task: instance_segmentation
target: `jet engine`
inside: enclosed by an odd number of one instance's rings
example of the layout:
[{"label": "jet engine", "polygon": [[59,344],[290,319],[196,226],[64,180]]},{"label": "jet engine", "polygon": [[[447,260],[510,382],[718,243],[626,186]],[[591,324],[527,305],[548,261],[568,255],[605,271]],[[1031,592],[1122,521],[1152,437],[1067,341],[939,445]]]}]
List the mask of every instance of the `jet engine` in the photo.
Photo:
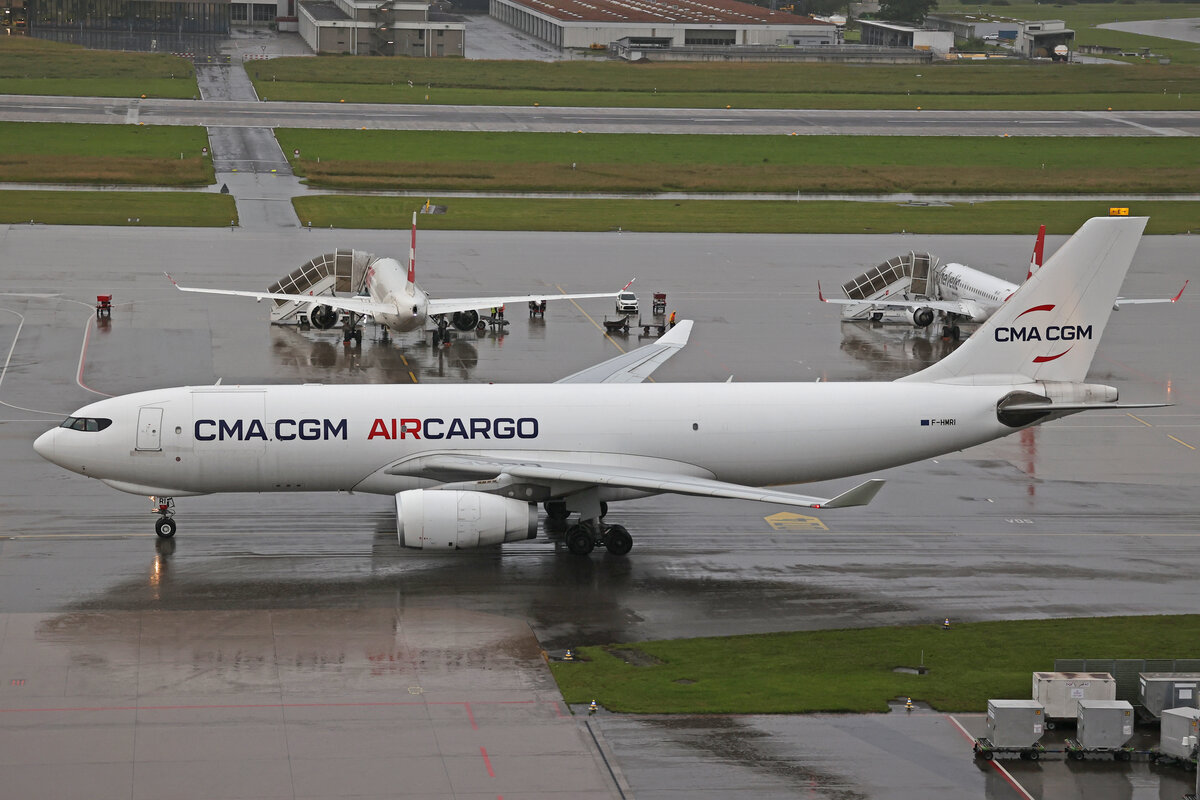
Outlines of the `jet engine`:
[{"label": "jet engine", "polygon": [[478,311],[474,310],[469,311],[455,312],[452,317],[452,323],[456,329],[463,332],[467,332],[475,329],[479,322],[480,318]]},{"label": "jet engine", "polygon": [[313,304],[309,308],[307,313],[310,324],[314,327],[320,330],[327,330],[332,328],[338,323],[340,316],[339,311],[328,305]]},{"label": "jet engine", "polygon": [[911,320],[914,326],[921,328],[927,327],[932,324],[935,318],[935,312],[929,308],[918,308],[910,312]]},{"label": "jet engine", "polygon": [[451,490],[409,490],[396,494],[397,532],[401,546],[419,549],[467,549],[535,538],[537,530],[537,506],[524,501],[471,491]]}]

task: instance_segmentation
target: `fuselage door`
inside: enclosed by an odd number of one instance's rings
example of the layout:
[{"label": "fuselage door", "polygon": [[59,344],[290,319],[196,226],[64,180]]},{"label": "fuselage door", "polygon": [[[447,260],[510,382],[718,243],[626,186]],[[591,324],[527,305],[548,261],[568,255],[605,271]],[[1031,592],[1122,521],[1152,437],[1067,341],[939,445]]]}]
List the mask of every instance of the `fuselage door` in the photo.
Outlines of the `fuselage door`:
[{"label": "fuselage door", "polygon": [[161,451],[161,424],[164,410],[160,407],[144,407],[139,409],[139,413],[136,440],[136,451]]}]

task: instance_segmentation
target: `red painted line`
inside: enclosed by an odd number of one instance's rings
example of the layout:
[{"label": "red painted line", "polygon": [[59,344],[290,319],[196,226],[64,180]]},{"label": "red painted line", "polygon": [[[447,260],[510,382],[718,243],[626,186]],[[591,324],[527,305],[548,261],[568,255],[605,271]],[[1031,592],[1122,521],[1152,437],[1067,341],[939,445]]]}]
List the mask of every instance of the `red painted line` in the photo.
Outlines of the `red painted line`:
[{"label": "red painted line", "polygon": [[479,729],[475,719],[469,702],[464,702],[463,705],[465,709],[472,728],[474,731]]},{"label": "red painted line", "polygon": [[87,325],[85,327],[85,333],[82,345],[77,374],[77,384],[82,388],[88,391],[107,397],[113,397],[113,395],[98,391],[86,385],[83,381],[83,376],[90,337],[94,322],[94,318],[89,318]]},{"label": "red painted line", "polygon": [[495,774],[485,747],[481,746],[480,749],[483,760],[489,776],[490,777],[494,778]]},{"label": "red painted line", "polygon": [[[993,760],[988,763],[998,771],[1008,784],[1026,800],[1036,800],[1021,784],[1020,785],[1007,769],[1002,766],[999,762]],[[967,740],[973,744],[975,740],[955,718],[949,715],[945,715],[948,720],[953,723]]]}]

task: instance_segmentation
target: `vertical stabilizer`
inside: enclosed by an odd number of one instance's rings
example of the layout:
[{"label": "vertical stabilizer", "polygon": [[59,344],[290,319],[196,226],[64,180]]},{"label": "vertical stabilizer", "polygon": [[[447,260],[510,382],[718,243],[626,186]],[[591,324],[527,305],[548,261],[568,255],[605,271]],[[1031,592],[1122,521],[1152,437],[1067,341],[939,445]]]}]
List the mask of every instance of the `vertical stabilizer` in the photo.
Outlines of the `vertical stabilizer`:
[{"label": "vertical stabilizer", "polygon": [[415,252],[417,219],[417,212],[413,211],[410,250],[410,255],[407,278],[408,288],[410,295],[413,290],[412,288],[415,283]]},{"label": "vertical stabilizer", "polygon": [[1041,224],[1035,243],[1035,246],[1031,257],[1031,261],[1026,280],[1027,280],[1042,266],[1043,262],[1045,234],[1046,226]]},{"label": "vertical stabilizer", "polygon": [[940,362],[901,381],[948,381],[982,384],[1025,380],[1081,382],[1085,377],[1148,219],[1144,217],[1098,217],[1089,220],[978,329],[963,345]]}]

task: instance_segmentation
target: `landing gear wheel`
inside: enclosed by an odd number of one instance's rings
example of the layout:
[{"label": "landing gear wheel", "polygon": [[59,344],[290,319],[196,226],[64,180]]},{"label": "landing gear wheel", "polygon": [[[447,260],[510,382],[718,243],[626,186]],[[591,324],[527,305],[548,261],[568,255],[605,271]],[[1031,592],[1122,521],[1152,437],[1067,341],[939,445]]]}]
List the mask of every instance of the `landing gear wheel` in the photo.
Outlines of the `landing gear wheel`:
[{"label": "landing gear wheel", "polygon": [[607,528],[605,535],[605,545],[609,553],[619,556],[623,556],[629,553],[633,545],[633,540],[626,528],[620,525],[614,525]]},{"label": "landing gear wheel", "polygon": [[594,550],[595,544],[591,531],[585,525],[576,525],[569,528],[565,538],[568,548],[571,553],[582,556],[587,556]]},{"label": "landing gear wheel", "polygon": [[600,506],[600,516],[602,519],[607,516],[609,509],[607,502],[601,501]]},{"label": "landing gear wheel", "polygon": [[362,329],[356,329],[353,333],[353,338],[356,346],[361,346],[362,342]]},{"label": "landing gear wheel", "polygon": [[953,325],[950,329],[950,338],[954,341],[959,341],[961,333],[960,329],[958,325]]},{"label": "landing gear wheel", "polygon": [[548,501],[543,504],[544,511],[549,519],[557,521],[562,521],[567,519],[571,513],[567,510],[565,501]]},{"label": "landing gear wheel", "polygon": [[155,524],[155,531],[158,537],[165,539],[174,537],[176,530],[176,524],[172,518],[164,517],[157,520]]}]

